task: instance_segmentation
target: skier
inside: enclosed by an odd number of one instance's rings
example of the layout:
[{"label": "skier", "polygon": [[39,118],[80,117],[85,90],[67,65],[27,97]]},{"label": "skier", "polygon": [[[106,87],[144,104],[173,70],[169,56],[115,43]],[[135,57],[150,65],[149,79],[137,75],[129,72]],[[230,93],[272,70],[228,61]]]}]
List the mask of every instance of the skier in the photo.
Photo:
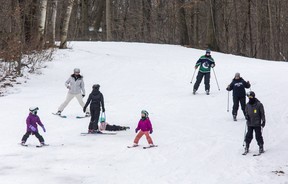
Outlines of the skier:
[{"label": "skier", "polygon": [[[75,96],[79,103],[82,107],[83,108],[85,104],[84,105],[83,99],[85,96],[85,91],[83,77],[84,76],[80,75],[80,69],[75,67],[74,72],[65,83],[65,85],[69,90],[67,94],[66,99],[60,106],[58,109],[58,111],[56,114],[61,116],[61,113],[73,98],[74,98]],[[88,109],[85,116],[90,116],[90,113]],[[81,92],[82,90],[82,94]]]},{"label": "skier", "polygon": [[236,73],[234,78],[231,83],[230,83],[226,89],[228,91],[234,90],[233,91],[233,108],[232,112],[233,120],[236,121],[237,121],[237,112],[239,107],[239,103],[240,101],[242,111],[243,111],[245,117],[245,113],[246,97],[245,98],[246,93],[245,88],[250,88],[251,85],[250,85],[249,81],[246,82],[240,75],[240,73]]},{"label": "skier", "polygon": [[[98,130],[98,122],[100,114],[101,109],[100,108],[100,104],[102,108],[102,112],[105,112],[104,102],[104,98],[102,93],[99,91],[100,85],[98,84],[94,84],[92,87],[92,91],[89,96],[86,103],[83,108],[84,113],[89,104],[90,104],[90,107],[91,117],[88,129],[88,133],[96,133]],[[90,103],[91,101],[91,105]]]},{"label": "skier", "polygon": [[205,55],[200,57],[200,59],[196,62],[195,69],[195,70],[200,66],[198,74],[196,79],[197,79],[194,85],[193,92],[194,96],[195,95],[204,76],[204,78],[205,90],[207,95],[209,95],[210,87],[210,73],[211,67],[213,68],[215,67],[215,63],[213,58],[211,56],[211,50],[209,49],[207,49]]},{"label": "skier", "polygon": [[153,132],[153,130],[152,125],[148,116],[149,116],[149,114],[146,110],[142,110],[141,113],[141,118],[136,129],[135,130],[136,134],[139,130],[139,132],[136,136],[134,140],[133,148],[134,147],[138,146],[138,143],[142,136],[145,135],[150,147],[153,147],[154,145],[152,139],[149,134],[152,134]]},{"label": "skier", "polygon": [[256,137],[257,142],[259,147],[259,154],[263,153],[264,151],[264,146],[263,148],[264,143],[262,135],[262,128],[264,128],[266,123],[265,116],[264,108],[262,103],[256,98],[255,97],[255,92],[251,91],[247,93],[247,97],[249,98],[249,101],[246,106],[245,111],[247,123],[248,130],[246,135],[245,138],[246,147],[245,148],[245,152],[248,153],[249,151],[249,147],[250,143],[253,138],[253,130],[255,131]]},{"label": "skier", "polygon": [[39,134],[37,126],[37,123],[42,128],[45,133],[46,131],[46,130],[39,117],[37,114],[37,111],[40,109],[37,107],[30,107],[29,110],[30,112],[26,120],[27,127],[27,131],[26,132],[23,136],[22,138],[21,145],[25,146],[25,144],[27,140],[31,134],[36,136],[38,139],[41,145],[42,146],[46,145],[43,137]]},{"label": "skier", "polygon": [[100,118],[100,122],[99,131],[118,131],[130,129],[130,127],[121,126],[117,125],[111,125],[106,122],[106,120],[104,116],[101,116]]}]

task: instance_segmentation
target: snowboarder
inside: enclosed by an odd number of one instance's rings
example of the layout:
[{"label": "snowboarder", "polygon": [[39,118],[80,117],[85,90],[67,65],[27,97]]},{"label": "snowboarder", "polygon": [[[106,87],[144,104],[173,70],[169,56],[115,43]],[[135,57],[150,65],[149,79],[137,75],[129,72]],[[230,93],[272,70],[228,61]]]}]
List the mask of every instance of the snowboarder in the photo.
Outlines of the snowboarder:
[{"label": "snowboarder", "polygon": [[105,116],[102,116],[101,114],[100,121],[99,131],[120,131],[130,129],[130,127],[121,126],[117,125],[111,125],[106,122],[106,120]]},{"label": "snowboarder", "polygon": [[230,83],[226,89],[228,91],[234,90],[233,91],[233,108],[232,112],[233,120],[236,121],[237,121],[237,112],[239,107],[239,103],[240,101],[242,111],[243,111],[245,117],[246,96],[245,98],[246,94],[245,88],[250,88],[251,85],[250,85],[249,81],[246,82],[240,75],[240,73],[236,73],[234,78],[231,83]]},{"label": "snowboarder", "polygon": [[245,144],[246,142],[245,152],[248,153],[249,151],[249,147],[250,143],[253,138],[253,130],[255,131],[256,137],[257,142],[259,147],[259,154],[260,154],[264,152],[264,146],[263,148],[264,143],[262,135],[262,128],[264,128],[266,123],[265,116],[264,108],[262,103],[256,98],[255,97],[255,92],[251,91],[247,93],[247,97],[249,98],[249,101],[246,106],[245,111],[247,123],[248,130],[245,137]]},{"label": "snowboarder", "polygon": [[45,142],[43,137],[39,134],[37,124],[42,128],[45,133],[46,131],[46,130],[39,117],[37,114],[37,111],[40,109],[37,107],[30,107],[29,110],[30,112],[26,120],[27,128],[26,132],[23,136],[22,138],[21,145],[25,145],[25,144],[27,140],[31,134],[36,136],[38,139],[41,145],[41,146],[45,145]]},{"label": "snowboarder", "polygon": [[90,108],[91,116],[90,122],[88,128],[88,133],[94,133],[98,131],[98,122],[100,114],[101,109],[100,108],[100,104],[102,108],[102,112],[105,112],[104,102],[104,98],[102,93],[99,91],[100,85],[98,84],[96,84],[92,86],[92,91],[89,96],[86,103],[83,108],[84,113],[89,104],[90,104]]},{"label": "snowboarder", "polygon": [[205,55],[200,57],[200,59],[196,62],[195,69],[195,70],[200,66],[199,70],[193,90],[193,94],[196,94],[196,92],[198,89],[201,82],[204,76],[204,78],[205,90],[207,95],[209,95],[210,87],[210,73],[211,67],[213,68],[215,67],[215,63],[213,58],[211,56],[211,50],[209,49],[207,49]]},{"label": "snowboarder", "polygon": [[[145,135],[150,147],[153,147],[154,145],[152,139],[149,134],[152,134],[153,132],[153,130],[152,125],[148,116],[149,116],[149,114],[146,110],[142,110],[141,113],[141,118],[136,129],[135,130],[136,133],[138,133],[135,138],[134,141],[133,147],[139,146],[138,145],[138,143],[142,136]],[[138,132],[139,130],[139,134]]]},{"label": "snowboarder", "polygon": [[[85,104],[84,105],[83,99],[85,96],[85,91],[83,77],[84,76],[80,75],[80,69],[75,67],[74,72],[65,83],[65,85],[69,90],[67,94],[66,99],[60,106],[58,109],[58,111],[56,114],[61,116],[61,113],[73,98],[74,98],[75,96],[79,103],[82,107],[83,108]],[[90,113],[88,109],[85,116],[90,116]],[[81,92],[82,90],[82,94]]]}]

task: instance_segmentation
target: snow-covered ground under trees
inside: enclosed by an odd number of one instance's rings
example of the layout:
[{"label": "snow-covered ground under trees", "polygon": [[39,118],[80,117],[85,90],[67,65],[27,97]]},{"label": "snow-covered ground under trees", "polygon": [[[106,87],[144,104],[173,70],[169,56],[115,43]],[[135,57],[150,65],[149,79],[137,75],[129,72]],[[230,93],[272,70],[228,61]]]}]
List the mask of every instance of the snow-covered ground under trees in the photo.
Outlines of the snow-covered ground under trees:
[{"label": "snow-covered ground under trees", "polygon": [[[0,180],[1,184],[92,184],[96,183],[117,184],[173,184],[177,183],[190,184],[288,184],[288,100],[287,96],[288,82],[286,75],[288,71],[288,63],[259,60],[212,52],[216,64],[215,71],[221,90],[218,90],[214,74],[211,75],[211,95],[207,96],[202,83],[196,96],[192,94],[192,86],[190,82],[196,61],[205,51],[177,46],[135,43],[71,42],[71,49],[57,51],[54,62],[48,62],[40,75],[32,75],[27,83],[16,86],[14,93],[0,98],[1,119]],[[89,118],[76,119],[76,115],[83,115],[82,109],[75,98],[62,113],[68,117],[64,119],[51,115],[64,100],[67,92],[64,83],[76,67],[81,69],[81,73],[84,77],[86,92],[85,102],[93,84],[101,84],[100,91],[104,94],[106,109],[107,121],[111,124],[130,126],[130,130],[111,135],[80,136],[80,132],[87,132]],[[234,76],[235,72],[240,72],[243,78],[250,81],[258,99],[264,104],[267,122],[263,132],[266,152],[259,157],[251,156],[259,150],[254,138],[251,144],[251,153],[245,156],[241,156],[245,124],[245,118],[240,110],[237,122],[232,121],[231,109],[232,104],[230,95],[230,111],[227,113],[227,103],[228,93],[225,89]],[[35,148],[39,141],[32,135],[28,140],[29,147],[23,147],[18,144],[26,129],[25,121],[31,105],[41,108],[38,113],[48,132],[39,131],[51,146],[40,148]],[[142,109],[146,109],[150,114],[154,130],[152,135],[153,141],[160,147],[145,150],[140,147],[127,150],[127,145],[131,145],[136,134],[134,130],[137,125]],[[143,146],[148,144],[144,136],[139,143]],[[275,174],[278,170],[284,173]]]}]

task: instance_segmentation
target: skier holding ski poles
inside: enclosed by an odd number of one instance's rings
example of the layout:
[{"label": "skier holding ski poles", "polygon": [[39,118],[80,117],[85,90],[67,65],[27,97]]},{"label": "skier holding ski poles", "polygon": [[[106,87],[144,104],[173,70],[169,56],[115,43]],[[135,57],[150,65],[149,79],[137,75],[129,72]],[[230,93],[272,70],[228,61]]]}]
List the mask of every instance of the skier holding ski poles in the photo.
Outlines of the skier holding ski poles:
[{"label": "skier holding ski poles", "polygon": [[249,151],[249,146],[253,138],[253,131],[255,131],[256,137],[257,142],[259,147],[259,154],[264,153],[264,143],[262,133],[262,128],[264,128],[266,123],[264,108],[263,104],[256,98],[255,97],[255,92],[251,91],[247,93],[247,97],[249,98],[249,101],[246,106],[245,111],[247,123],[248,130],[245,137],[245,141],[246,145],[244,155],[248,153]]},{"label": "skier holding ski poles", "polygon": [[240,73],[236,73],[234,78],[231,83],[227,86],[226,90],[228,91],[232,91],[233,89],[233,108],[232,113],[234,122],[235,121],[237,121],[237,112],[239,107],[239,103],[240,101],[242,112],[243,110],[244,117],[245,115],[246,97],[245,98],[246,93],[245,88],[250,88],[251,85],[250,85],[249,81],[246,82],[240,75]]},{"label": "skier holding ski poles", "polygon": [[211,56],[211,50],[209,49],[207,49],[205,55],[200,57],[200,59],[196,62],[195,69],[195,70],[200,66],[198,74],[196,78],[196,82],[195,82],[193,90],[193,94],[195,95],[204,76],[204,78],[205,90],[207,95],[209,95],[210,89],[210,74],[211,68],[213,68],[215,67],[215,63],[213,58]]},{"label": "skier holding ski poles", "polygon": [[96,84],[92,86],[92,91],[89,96],[83,110],[84,113],[89,104],[90,104],[90,108],[91,116],[90,122],[88,128],[88,133],[96,133],[98,130],[98,122],[100,114],[101,109],[100,108],[100,104],[102,108],[102,112],[105,112],[104,102],[104,98],[102,93],[99,91],[100,85],[98,84]]}]

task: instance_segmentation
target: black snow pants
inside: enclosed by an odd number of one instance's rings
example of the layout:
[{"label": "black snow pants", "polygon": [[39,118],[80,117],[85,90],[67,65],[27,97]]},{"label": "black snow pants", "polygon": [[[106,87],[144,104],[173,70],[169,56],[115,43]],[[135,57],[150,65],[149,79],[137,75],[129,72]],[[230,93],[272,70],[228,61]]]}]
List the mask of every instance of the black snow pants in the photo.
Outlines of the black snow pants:
[{"label": "black snow pants", "polygon": [[206,90],[210,91],[210,72],[206,73],[203,73],[199,71],[196,79],[196,83],[194,85],[194,90],[197,91],[201,82],[204,76],[205,91],[208,91]]},{"label": "black snow pants", "polygon": [[243,113],[245,117],[245,112],[246,100],[245,96],[243,97],[234,97],[233,95],[233,106],[232,115],[236,115],[237,117],[237,112],[239,108],[239,103],[240,101],[241,108],[243,112]]},{"label": "black snow pants", "polygon": [[88,129],[91,130],[98,130],[98,122],[100,114],[100,107],[91,106],[90,104],[90,111],[91,117]]},{"label": "black snow pants", "polygon": [[44,138],[37,132],[32,132],[28,131],[23,135],[22,139],[23,140],[21,141],[25,143],[31,134],[36,136],[38,139],[40,143],[44,143]]},{"label": "black snow pants", "polygon": [[115,125],[106,125],[106,129],[104,130],[111,131],[117,131],[126,130],[126,128],[121,126]]},{"label": "black snow pants", "polygon": [[262,127],[254,127],[248,126],[248,130],[245,137],[246,146],[247,144],[249,148],[249,145],[251,142],[253,138],[253,130],[255,131],[257,144],[260,146],[263,146],[264,144],[263,138],[262,135]]}]

